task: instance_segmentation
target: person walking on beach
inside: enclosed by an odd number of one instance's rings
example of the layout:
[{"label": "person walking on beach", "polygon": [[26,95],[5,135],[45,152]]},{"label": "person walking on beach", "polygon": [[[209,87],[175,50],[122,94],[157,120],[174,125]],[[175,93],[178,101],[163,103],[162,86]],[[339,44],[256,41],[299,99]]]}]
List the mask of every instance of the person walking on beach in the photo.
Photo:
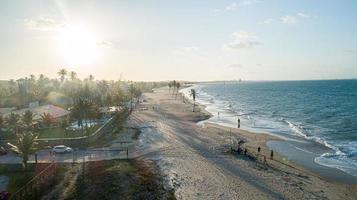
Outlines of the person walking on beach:
[{"label": "person walking on beach", "polygon": [[238,128],[240,128],[240,118],[238,118]]},{"label": "person walking on beach", "polygon": [[258,148],[258,153],[260,153],[261,149],[260,145]]},{"label": "person walking on beach", "polygon": [[273,150],[271,150],[270,157],[271,161],[273,158],[274,154]]}]

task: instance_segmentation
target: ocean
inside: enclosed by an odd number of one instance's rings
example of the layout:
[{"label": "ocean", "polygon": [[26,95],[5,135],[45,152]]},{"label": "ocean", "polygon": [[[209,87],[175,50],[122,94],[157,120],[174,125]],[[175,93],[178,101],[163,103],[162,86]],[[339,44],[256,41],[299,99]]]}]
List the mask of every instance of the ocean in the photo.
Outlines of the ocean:
[{"label": "ocean", "polygon": [[324,166],[336,168],[341,170],[353,176],[357,176],[357,80],[322,80],[320,81],[301,81],[229,82],[201,83],[182,90],[184,94],[188,95],[190,89],[193,88],[197,91],[197,102],[205,105],[208,112],[212,113],[213,117],[206,121],[222,124],[228,126],[236,127],[238,118],[241,120],[241,128],[252,131],[257,132],[269,133],[280,137],[287,140],[294,138],[305,140],[313,141],[324,146],[330,150],[316,152],[312,149],[300,149],[304,147],[295,147],[307,152],[313,151],[314,158],[314,162]]}]

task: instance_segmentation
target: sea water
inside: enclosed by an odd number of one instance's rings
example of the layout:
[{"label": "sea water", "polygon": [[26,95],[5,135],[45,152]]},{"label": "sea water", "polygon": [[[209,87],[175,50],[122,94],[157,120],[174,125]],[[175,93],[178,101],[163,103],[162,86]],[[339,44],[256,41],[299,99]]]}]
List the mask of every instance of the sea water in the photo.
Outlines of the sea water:
[{"label": "sea water", "polygon": [[229,82],[201,83],[188,88],[183,89],[182,92],[188,96],[191,88],[194,88],[197,92],[197,101],[202,104],[206,105],[206,109],[214,115],[209,121],[231,126],[237,126],[238,117],[241,122],[241,128],[257,132],[262,132],[274,134],[286,139],[293,135],[302,138],[320,143],[332,150],[318,155],[315,157],[315,162],[322,165],[340,169],[352,175],[357,176],[357,80],[322,80],[320,81],[282,81],[260,82]]}]

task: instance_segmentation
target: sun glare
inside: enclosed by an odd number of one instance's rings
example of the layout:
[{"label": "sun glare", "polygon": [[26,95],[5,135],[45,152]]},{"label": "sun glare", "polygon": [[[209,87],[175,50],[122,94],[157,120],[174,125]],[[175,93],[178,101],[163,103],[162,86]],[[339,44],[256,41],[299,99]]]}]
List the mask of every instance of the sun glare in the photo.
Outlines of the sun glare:
[{"label": "sun glare", "polygon": [[97,52],[95,35],[89,30],[85,28],[81,27],[66,27],[61,31],[59,39],[59,45],[60,53],[63,58],[68,65],[76,66],[81,65],[88,65],[93,63],[98,56]]}]

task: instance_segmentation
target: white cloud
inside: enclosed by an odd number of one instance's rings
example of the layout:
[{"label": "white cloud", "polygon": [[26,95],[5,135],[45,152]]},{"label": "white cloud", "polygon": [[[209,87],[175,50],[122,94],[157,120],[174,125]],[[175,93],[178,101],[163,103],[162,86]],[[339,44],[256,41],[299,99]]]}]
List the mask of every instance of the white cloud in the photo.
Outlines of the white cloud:
[{"label": "white cloud", "polygon": [[285,15],[287,16],[282,16],[281,18],[281,22],[287,24],[295,24],[299,22],[299,19],[295,16],[289,15]]},{"label": "white cloud", "polygon": [[258,39],[255,33],[248,32],[242,31],[237,31],[239,32],[234,32],[232,35],[234,39],[233,40],[233,41],[228,44],[224,45],[225,48],[234,49],[249,48],[254,46],[261,45],[261,44],[258,40]]},{"label": "white cloud", "polygon": [[239,0],[241,1],[237,1],[233,2],[226,6],[222,9],[214,9],[213,11],[216,13],[223,11],[233,11],[238,9],[239,8],[252,5],[256,3],[260,2],[260,0]]},{"label": "white cloud", "polygon": [[263,24],[269,25],[269,24],[273,23],[274,20],[271,18],[267,18],[269,19],[265,19],[262,23]]},{"label": "white cloud", "polygon": [[25,26],[32,30],[49,31],[56,31],[64,27],[65,25],[64,23],[60,22],[57,21],[51,18],[47,18],[41,17],[40,18],[34,19],[26,19],[24,20]]},{"label": "white cloud", "polygon": [[282,16],[280,19],[282,23],[289,24],[296,24],[302,21],[303,20],[309,19],[312,17],[309,14],[303,13],[300,12],[295,15],[290,15]]},{"label": "white cloud", "polygon": [[306,19],[310,18],[310,15],[309,15],[305,13],[298,13],[297,15],[301,18],[306,18]]}]

